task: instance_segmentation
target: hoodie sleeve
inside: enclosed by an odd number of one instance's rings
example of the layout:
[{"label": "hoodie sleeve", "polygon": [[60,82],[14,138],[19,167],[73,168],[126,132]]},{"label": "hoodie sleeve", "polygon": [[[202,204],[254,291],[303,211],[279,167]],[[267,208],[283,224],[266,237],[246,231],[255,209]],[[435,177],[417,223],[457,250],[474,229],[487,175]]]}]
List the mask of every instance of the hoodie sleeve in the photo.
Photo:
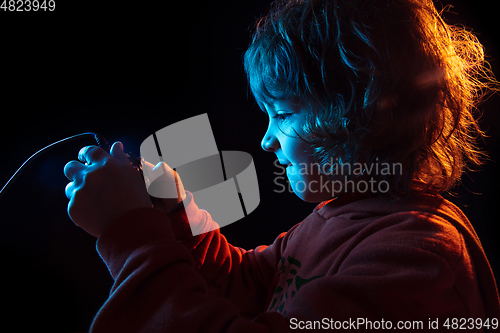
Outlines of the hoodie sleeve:
[{"label": "hoodie sleeve", "polygon": [[[218,229],[196,237],[187,237],[182,241],[177,240],[175,234],[182,225],[171,223],[171,219],[155,208],[144,208],[126,214],[109,226],[98,240],[97,249],[115,281],[109,297],[96,316],[92,325],[92,332],[201,332],[283,332],[288,330],[289,323],[282,315],[275,313],[265,313],[266,296],[274,274],[273,261],[280,256],[285,234],[280,235],[272,246],[247,251],[231,246]],[[199,210],[200,223],[211,223],[208,214]],[[182,222],[182,212],[172,217],[175,222]]]}]

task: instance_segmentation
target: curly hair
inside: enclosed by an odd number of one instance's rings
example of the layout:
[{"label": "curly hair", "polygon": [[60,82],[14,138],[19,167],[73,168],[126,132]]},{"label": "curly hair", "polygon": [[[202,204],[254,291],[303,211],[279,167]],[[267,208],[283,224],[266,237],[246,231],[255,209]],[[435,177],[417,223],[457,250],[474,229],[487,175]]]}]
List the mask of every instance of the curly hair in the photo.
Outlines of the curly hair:
[{"label": "curly hair", "polygon": [[251,44],[244,56],[244,63],[251,91],[260,105],[277,100],[296,100],[308,105],[307,119],[303,126],[304,139],[313,146],[315,160],[322,165],[334,160],[338,163],[385,163],[402,165],[402,174],[376,175],[377,179],[389,182],[392,194],[398,197],[408,196],[417,192],[439,193],[451,189],[459,180],[465,168],[481,164],[485,155],[478,146],[477,140],[484,136],[473,115],[477,105],[487,93],[498,89],[498,84],[484,59],[483,47],[474,34],[462,27],[447,25],[431,0],[290,0],[274,2],[269,13],[257,21]]}]

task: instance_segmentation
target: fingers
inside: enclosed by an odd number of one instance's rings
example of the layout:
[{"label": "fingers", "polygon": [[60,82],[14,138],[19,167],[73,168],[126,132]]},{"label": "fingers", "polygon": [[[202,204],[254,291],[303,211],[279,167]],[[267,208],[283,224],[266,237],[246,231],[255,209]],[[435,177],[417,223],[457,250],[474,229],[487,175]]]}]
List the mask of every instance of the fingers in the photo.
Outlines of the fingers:
[{"label": "fingers", "polygon": [[183,184],[177,172],[164,162],[160,162],[151,169],[152,164],[146,162],[143,163],[144,177],[149,194],[154,197],[167,199],[173,198],[182,201],[186,196]]},{"label": "fingers", "polygon": [[111,156],[112,156],[120,161],[125,164],[128,165],[130,164],[130,161],[124,152],[124,147],[122,143],[118,141],[119,142],[115,142],[111,148],[110,151]]},{"label": "fingers", "polygon": [[101,148],[97,146],[86,146],[81,149],[78,154],[78,158],[81,162],[86,164],[89,165],[107,156],[109,156],[110,155]]},{"label": "fingers", "polygon": [[[109,155],[108,153],[99,147],[95,146],[86,146],[81,149],[78,154],[78,158],[81,163],[77,161],[71,161],[65,165],[64,170],[64,174],[69,180],[74,181],[78,179],[78,175],[86,168],[86,166],[103,159]],[[123,163],[130,164],[130,162],[127,157],[123,151],[123,144],[120,142],[116,142],[112,147],[110,151],[111,155]]]},{"label": "fingers", "polygon": [[68,183],[65,189],[65,194],[68,199],[71,199],[73,196],[76,189],[74,182],[69,182],[71,183]]},{"label": "fingers", "polygon": [[[110,156],[106,151],[97,146],[86,146],[79,151],[78,156],[79,161],[69,161],[64,167],[64,174],[71,182],[66,185],[65,192],[68,199],[71,199],[77,189],[78,189],[79,183],[82,179],[84,171],[92,164],[102,160]],[[111,148],[110,151],[111,156],[123,163],[129,165],[130,161],[123,151],[123,144],[120,142],[115,142]]]},{"label": "fingers", "polygon": [[72,181],[76,180],[79,173],[80,173],[84,170],[86,166],[81,163],[77,161],[70,161],[65,165],[64,169],[64,173],[67,178],[71,181]]},{"label": "fingers", "polygon": [[78,158],[82,163],[75,161],[71,161],[66,164],[64,168],[64,174],[69,180],[73,181],[79,178],[78,175],[89,165],[109,155],[102,149],[96,146],[86,146],[81,149],[78,154]]}]

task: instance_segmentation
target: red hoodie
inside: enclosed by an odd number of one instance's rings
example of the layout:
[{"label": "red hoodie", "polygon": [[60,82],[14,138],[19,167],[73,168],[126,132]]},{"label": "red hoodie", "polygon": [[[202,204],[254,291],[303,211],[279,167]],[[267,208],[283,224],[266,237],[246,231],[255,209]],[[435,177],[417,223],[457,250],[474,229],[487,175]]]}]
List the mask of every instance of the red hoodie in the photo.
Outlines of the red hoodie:
[{"label": "red hoodie", "polygon": [[[343,199],[322,203],[302,222],[278,236],[273,244],[248,251],[232,246],[218,230],[192,237],[184,209],[169,216],[153,208],[135,210],[123,216],[108,227],[98,240],[97,249],[115,281],[108,299],[96,316],[92,325],[92,332],[285,332],[297,329],[411,329],[421,331],[449,331],[460,328],[497,328],[500,317],[500,302],[494,277],[479,240],[469,221],[457,207],[439,196],[423,195],[411,200],[394,202],[386,198],[372,197],[349,202]],[[214,223],[208,213],[198,208],[188,192],[187,207],[192,223],[207,229]]]}]

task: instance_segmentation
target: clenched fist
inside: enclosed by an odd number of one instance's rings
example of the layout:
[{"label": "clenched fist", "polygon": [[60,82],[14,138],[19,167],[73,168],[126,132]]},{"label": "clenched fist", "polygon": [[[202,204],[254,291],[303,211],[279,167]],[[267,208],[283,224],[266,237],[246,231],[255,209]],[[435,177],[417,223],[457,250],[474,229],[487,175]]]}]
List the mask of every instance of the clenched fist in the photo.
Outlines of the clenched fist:
[{"label": "clenched fist", "polygon": [[112,147],[109,154],[98,146],[88,146],[81,149],[78,157],[80,161],[71,161],[64,166],[64,173],[71,182],[66,187],[66,195],[70,201],[68,205],[68,213],[73,222],[95,237],[99,237],[105,228],[121,215],[136,209],[146,207],[152,207],[152,203],[147,191],[143,180],[139,173],[134,169],[123,151],[123,144],[117,141]]}]

